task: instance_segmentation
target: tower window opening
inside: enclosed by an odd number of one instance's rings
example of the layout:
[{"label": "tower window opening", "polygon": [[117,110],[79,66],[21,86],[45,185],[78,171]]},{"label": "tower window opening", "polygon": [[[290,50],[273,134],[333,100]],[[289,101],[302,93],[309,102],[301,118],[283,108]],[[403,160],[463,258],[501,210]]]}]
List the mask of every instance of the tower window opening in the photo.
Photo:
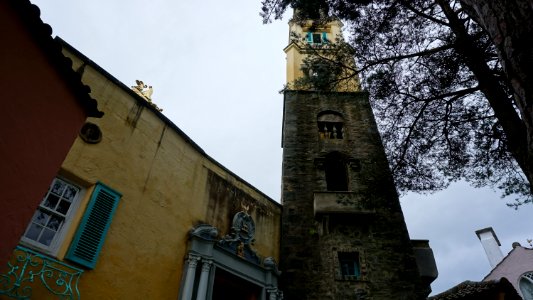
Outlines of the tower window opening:
[{"label": "tower window opening", "polygon": [[327,33],[325,32],[307,32],[306,38],[307,42],[311,45],[319,45],[326,44],[327,42]]},{"label": "tower window opening", "polygon": [[348,191],[348,174],[346,164],[344,160],[340,154],[335,152],[327,156],[324,164],[327,189],[329,191]]},{"label": "tower window opening", "polygon": [[313,43],[317,44],[321,44],[322,43],[321,34],[317,33],[313,33]]},{"label": "tower window opening", "polygon": [[318,131],[320,139],[343,139],[345,134],[344,133],[344,124],[343,119],[341,115],[335,112],[329,111],[331,112],[324,112],[318,115],[317,122],[318,127]]},{"label": "tower window opening", "polygon": [[333,122],[318,122],[318,125],[319,135],[321,139],[343,139],[344,134],[344,130],[343,123]]},{"label": "tower window opening", "polygon": [[360,278],[360,271],[359,254],[356,252],[338,252],[338,258],[339,262],[340,272],[343,277],[347,276],[351,277]]}]

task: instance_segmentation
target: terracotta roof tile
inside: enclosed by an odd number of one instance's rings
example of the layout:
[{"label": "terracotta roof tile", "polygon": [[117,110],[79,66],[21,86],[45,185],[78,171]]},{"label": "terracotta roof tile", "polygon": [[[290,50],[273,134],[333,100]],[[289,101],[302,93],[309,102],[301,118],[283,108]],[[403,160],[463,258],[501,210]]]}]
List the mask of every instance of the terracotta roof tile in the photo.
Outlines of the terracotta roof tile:
[{"label": "terracotta roof tile", "polygon": [[[495,296],[501,292],[505,292],[506,296],[505,299],[521,299],[520,297],[510,283],[504,278],[496,280],[477,282],[471,281],[465,281],[446,291],[434,296],[428,298],[428,300],[443,300],[466,299],[492,299],[487,297],[494,295]],[[499,299],[498,297],[493,299]]]}]

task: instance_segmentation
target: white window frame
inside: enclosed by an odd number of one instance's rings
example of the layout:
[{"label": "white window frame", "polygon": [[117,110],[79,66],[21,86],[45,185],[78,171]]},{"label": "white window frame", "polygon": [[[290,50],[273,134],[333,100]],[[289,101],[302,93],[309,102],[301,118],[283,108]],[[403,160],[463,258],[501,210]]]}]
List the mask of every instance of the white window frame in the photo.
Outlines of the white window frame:
[{"label": "white window frame", "polygon": [[50,190],[56,180],[60,180],[78,189],[79,190],[77,194],[73,199],[69,208],[64,218],[65,218],[61,227],[54,236],[49,246],[40,243],[25,236],[31,225],[34,216],[33,214],[21,238],[21,244],[52,256],[56,256],[60,248],[63,244],[66,234],[71,225],[73,217],[78,210],[86,192],[86,189],[79,185],[69,180],[59,176],[56,176],[50,184],[49,188],[43,198],[39,203],[39,206],[36,211],[41,209],[44,201],[50,192]]}]

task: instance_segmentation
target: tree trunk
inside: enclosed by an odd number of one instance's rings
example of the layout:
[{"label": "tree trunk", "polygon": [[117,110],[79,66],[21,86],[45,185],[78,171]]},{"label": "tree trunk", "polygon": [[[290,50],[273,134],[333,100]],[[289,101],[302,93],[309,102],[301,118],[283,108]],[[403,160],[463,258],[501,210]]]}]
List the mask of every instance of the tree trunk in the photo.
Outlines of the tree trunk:
[{"label": "tree trunk", "polygon": [[513,153],[529,182],[533,193],[533,0],[461,0],[462,6],[470,17],[486,30],[496,48],[507,78],[514,91],[514,102],[519,111],[521,121],[525,127],[524,140],[520,142],[522,149],[518,149],[518,153]]}]

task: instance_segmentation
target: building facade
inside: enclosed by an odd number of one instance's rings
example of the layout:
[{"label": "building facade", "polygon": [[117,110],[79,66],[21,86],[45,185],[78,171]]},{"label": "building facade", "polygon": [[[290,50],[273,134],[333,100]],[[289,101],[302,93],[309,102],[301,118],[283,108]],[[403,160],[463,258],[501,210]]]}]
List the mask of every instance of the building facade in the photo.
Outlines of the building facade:
[{"label": "building facade", "polygon": [[0,85],[2,92],[2,115],[0,119],[0,157],[2,157],[2,172],[0,176],[0,186],[3,191],[0,215],[0,266],[6,263],[13,249],[18,243],[40,200],[60,167],[85,120],[88,116],[101,117],[96,101],[90,97],[88,87],[82,84],[79,77],[72,70],[68,60],[61,53],[59,45],[55,43],[50,35],[51,28],[39,19],[39,10],[27,1],[17,1],[9,0],[0,2],[0,26],[2,30],[3,47],[0,51]]},{"label": "building facade", "polygon": [[487,256],[488,261],[492,268],[488,275],[480,282],[470,281],[465,281],[437,295],[430,297],[429,300],[444,300],[451,299],[474,300],[496,299],[513,300],[524,299],[526,300],[533,299],[533,249],[523,247],[517,242],[513,243],[513,248],[505,258],[500,248],[501,244],[497,236],[492,227],[486,227],[475,232],[481,243]]},{"label": "building facade", "polygon": [[512,244],[512,249],[505,257],[502,253],[500,247],[501,245],[492,227],[477,230],[476,234],[482,244],[492,269],[483,280],[484,282],[498,280],[504,278],[509,281],[520,296],[526,300],[533,300],[533,249],[521,246],[518,242]]},{"label": "building facade", "polygon": [[63,41],[57,38],[65,56],[72,60],[72,67],[91,88],[91,96],[99,100],[99,109],[106,114],[101,118],[87,118],[61,166],[48,184],[48,190],[39,200],[26,224],[7,266],[0,275],[0,298],[35,299],[182,299],[226,299],[224,295],[236,299],[277,299],[282,296],[277,288],[281,206],[210,157],[152,104]]}]

